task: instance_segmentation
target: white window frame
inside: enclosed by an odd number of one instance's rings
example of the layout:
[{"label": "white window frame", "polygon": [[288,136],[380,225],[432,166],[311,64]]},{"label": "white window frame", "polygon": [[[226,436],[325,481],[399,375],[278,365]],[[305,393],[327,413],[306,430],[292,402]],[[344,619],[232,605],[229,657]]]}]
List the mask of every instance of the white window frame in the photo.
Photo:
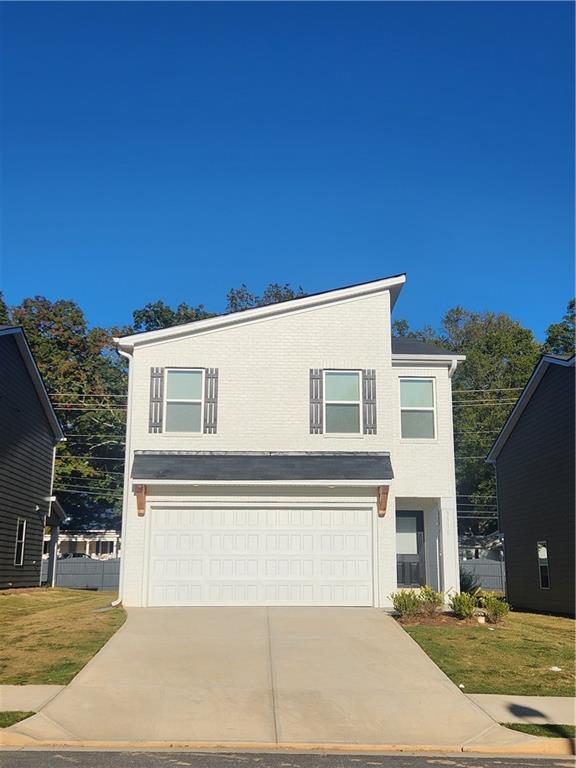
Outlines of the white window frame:
[{"label": "white window frame", "polygon": [[[26,539],[27,521],[25,518],[18,517],[16,521],[17,523],[16,537],[14,555],[14,565],[19,567],[23,566],[24,562],[25,543]],[[19,537],[20,523],[23,523],[22,536],[21,540]],[[17,557],[19,544],[21,544],[21,550],[19,563]]]},{"label": "white window frame", "polygon": [[[363,436],[363,416],[362,379],[362,370],[358,369],[323,369],[323,431],[325,436],[332,437],[359,437]],[[356,401],[347,400],[343,401],[339,400],[332,400],[328,401],[326,395],[326,374],[331,374],[334,373],[354,373],[358,375],[359,393],[359,398],[357,402],[359,409],[359,432],[327,432],[326,409],[328,405],[350,405],[356,404]]]},{"label": "white window frame", "polygon": [[[164,379],[163,412],[163,422],[162,429],[164,434],[180,436],[193,435],[199,435],[203,434],[204,420],[205,381],[206,369],[195,367],[171,367],[165,369]],[[167,415],[167,407],[169,403],[200,403],[200,430],[191,432],[177,431],[169,431],[166,429]],[[202,374],[201,391],[201,399],[176,399],[168,398],[168,376],[170,372],[199,372]]]},{"label": "white window frame", "polygon": [[[429,376],[401,376],[399,379],[399,394],[400,416],[400,438],[402,441],[411,442],[429,443],[436,442],[438,438],[437,413],[436,378]],[[404,411],[409,412],[421,411],[422,412],[433,412],[433,418],[434,435],[432,438],[428,437],[404,437],[402,434],[402,414]],[[402,406],[402,381],[426,381],[432,383],[433,405],[430,407]]]},{"label": "white window frame", "polygon": [[[539,588],[542,589],[549,590],[551,581],[550,578],[549,551],[548,553],[548,540],[538,540],[536,545],[537,551],[538,576],[539,578]],[[547,571],[548,581],[548,586],[543,586],[542,581],[541,567],[546,567]],[[546,559],[541,559],[539,551],[540,545],[544,545],[546,549]]]}]

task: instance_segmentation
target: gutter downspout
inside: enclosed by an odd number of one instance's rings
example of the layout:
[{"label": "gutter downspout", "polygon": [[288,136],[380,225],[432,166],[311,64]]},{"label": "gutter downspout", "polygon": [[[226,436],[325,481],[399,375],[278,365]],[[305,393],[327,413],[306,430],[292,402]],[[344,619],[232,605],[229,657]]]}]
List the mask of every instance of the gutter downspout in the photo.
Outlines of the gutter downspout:
[{"label": "gutter downspout", "polygon": [[[124,351],[119,346],[117,350],[120,355],[128,360],[128,395],[126,425],[125,462],[122,514],[122,550],[125,550],[127,528],[126,521],[128,510],[128,501],[130,474],[131,442],[130,444],[131,428],[132,398],[132,386],[133,382],[132,365],[133,357],[131,353]],[[119,585],[118,598],[110,604],[115,607],[122,603],[122,593],[124,569],[124,555],[120,557]]]}]

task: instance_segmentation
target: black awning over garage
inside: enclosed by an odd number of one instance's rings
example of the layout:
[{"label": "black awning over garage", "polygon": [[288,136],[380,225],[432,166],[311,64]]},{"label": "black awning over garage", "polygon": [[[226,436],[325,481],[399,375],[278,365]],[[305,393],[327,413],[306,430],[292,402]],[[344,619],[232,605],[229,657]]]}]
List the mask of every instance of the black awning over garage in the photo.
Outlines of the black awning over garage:
[{"label": "black awning over garage", "polygon": [[394,478],[389,454],[382,452],[306,452],[299,453],[266,452],[226,452],[142,451],[135,453],[131,476],[137,482],[150,482],[157,480],[220,482],[310,481],[362,482],[386,483]]}]

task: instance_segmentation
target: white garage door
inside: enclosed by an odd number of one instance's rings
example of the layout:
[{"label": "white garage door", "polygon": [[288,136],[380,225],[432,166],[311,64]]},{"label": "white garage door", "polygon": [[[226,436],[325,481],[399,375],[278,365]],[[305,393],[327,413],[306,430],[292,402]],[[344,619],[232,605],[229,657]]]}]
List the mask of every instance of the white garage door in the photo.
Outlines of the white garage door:
[{"label": "white garage door", "polygon": [[370,509],[250,508],[168,508],[154,507],[150,510],[151,522],[149,589],[149,606],[231,605],[300,605],[371,606],[373,586],[372,516]]}]

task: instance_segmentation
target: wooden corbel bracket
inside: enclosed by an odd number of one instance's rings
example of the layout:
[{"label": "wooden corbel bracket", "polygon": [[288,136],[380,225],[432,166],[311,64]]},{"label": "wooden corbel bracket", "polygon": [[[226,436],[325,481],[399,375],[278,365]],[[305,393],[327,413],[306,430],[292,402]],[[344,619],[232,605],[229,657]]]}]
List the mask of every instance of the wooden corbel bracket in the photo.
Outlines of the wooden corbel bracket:
[{"label": "wooden corbel bracket", "polygon": [[146,503],[147,486],[139,484],[135,486],[135,492],[137,503],[137,514],[141,517],[145,515]]},{"label": "wooden corbel bracket", "polygon": [[383,517],[386,515],[387,505],[389,490],[389,486],[379,486],[378,489],[378,503],[377,508],[379,517]]}]

